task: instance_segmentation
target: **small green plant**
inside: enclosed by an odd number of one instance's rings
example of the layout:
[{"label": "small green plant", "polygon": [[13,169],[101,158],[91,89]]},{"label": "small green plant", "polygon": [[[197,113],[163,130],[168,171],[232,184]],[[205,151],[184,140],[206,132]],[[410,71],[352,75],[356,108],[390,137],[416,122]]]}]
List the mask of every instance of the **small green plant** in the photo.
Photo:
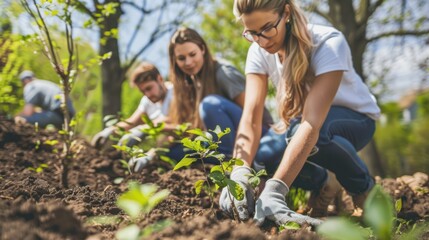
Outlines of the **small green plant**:
[{"label": "small green plant", "polygon": [[245,175],[249,177],[249,179],[248,181],[252,188],[255,189],[258,187],[261,181],[261,177],[263,176],[267,176],[267,173],[265,169],[263,169],[257,172],[253,169],[252,170],[251,168],[252,172],[251,174],[247,174]]},{"label": "small green plant", "polygon": [[31,171],[33,171],[37,173],[40,173],[44,171],[44,169],[50,167],[46,164],[42,163],[43,164],[40,164],[37,168],[31,167],[26,168]]},{"label": "small green plant", "polygon": [[300,207],[305,205],[308,201],[309,195],[308,197],[308,192],[300,188],[292,187],[291,187],[289,192],[286,197],[286,202],[289,208],[295,211],[299,209]]},{"label": "small green plant", "polygon": [[[399,235],[399,231],[393,232],[395,219],[394,210],[399,211],[402,206],[402,201],[397,201],[394,208],[392,199],[388,194],[383,191],[381,185],[376,185],[371,191],[367,199],[364,204],[364,214],[363,221],[368,227],[364,228],[357,223],[355,223],[343,217],[339,218],[331,218],[317,228],[317,232],[327,239],[345,239],[360,240],[373,238],[383,240],[393,239],[395,233]],[[414,229],[414,226],[412,230],[398,238],[403,239],[407,239],[406,236],[416,236],[421,233],[421,227]],[[399,227],[401,227],[401,221],[399,221]]]},{"label": "small green plant", "polygon": [[136,240],[149,235],[155,231],[159,231],[171,224],[171,221],[165,220],[159,222],[141,229],[136,223],[148,214],[162,201],[171,193],[166,189],[158,191],[158,187],[153,184],[140,184],[136,182],[129,182],[129,190],[120,196],[117,201],[117,206],[121,208],[130,218],[132,224],[118,231],[115,236],[118,240]]},{"label": "small green plant", "polygon": [[167,189],[158,191],[158,186],[151,184],[140,184],[134,181],[128,182],[128,191],[119,196],[117,200],[116,205],[124,211],[127,216],[121,220],[121,217],[116,215],[110,216],[100,216],[91,218],[86,221],[89,224],[114,225],[118,224],[122,221],[127,221],[129,225],[119,230],[115,235],[116,239],[121,240],[137,240],[150,235],[154,232],[160,231],[171,224],[171,221],[167,219],[145,227],[146,228],[141,228],[136,224],[144,218],[161,202],[167,198],[170,193]]},{"label": "small green plant", "polygon": [[[165,153],[169,151],[169,149],[165,147],[170,143],[164,140],[170,137],[177,139],[184,135],[189,126],[187,123],[179,125],[171,133],[164,130],[165,124],[162,122],[155,125],[152,120],[143,114],[142,119],[146,127],[142,128],[141,131],[146,134],[143,142],[142,139],[136,139],[140,142],[144,144],[136,145],[130,147],[126,146],[126,142],[121,145],[113,145],[114,148],[118,150],[123,152],[127,158],[135,157],[136,158],[142,157],[147,155],[148,150],[154,150],[159,159],[170,164],[171,166],[175,166],[176,162],[172,159],[166,156]],[[128,162],[122,159],[120,161],[123,167],[128,170],[131,175],[132,173]],[[127,132],[120,128],[117,135],[122,136],[127,133]],[[117,141],[120,139],[116,137],[112,140]],[[157,141],[161,138],[164,141]],[[175,136],[171,136],[172,133]]]},{"label": "small green plant", "polygon": [[[226,175],[227,172],[231,172],[234,166],[239,166],[243,165],[243,161],[239,159],[233,158],[227,161],[225,155],[217,151],[218,147],[221,142],[220,139],[225,135],[230,133],[230,129],[226,128],[223,132],[218,125],[214,130],[210,130],[207,132],[197,128],[189,130],[186,132],[197,136],[193,139],[186,137],[181,141],[185,148],[192,150],[192,153],[186,154],[183,159],[178,162],[174,169],[177,170],[183,167],[187,167],[199,160],[202,162],[206,178],[196,181],[194,185],[196,194],[199,195],[203,189],[209,195],[211,202],[211,209],[213,209],[214,200],[213,199],[215,192],[225,187],[229,188],[231,202],[233,203],[232,198],[233,197],[241,201],[244,197],[244,191],[240,185],[234,181],[229,179]],[[208,174],[205,169],[204,161],[211,158],[218,160],[219,164],[212,166]],[[234,214],[234,218],[239,221],[237,210],[233,205]],[[255,183],[259,181],[259,175],[255,174],[253,182]],[[212,133],[217,136],[217,140],[214,140]]]}]

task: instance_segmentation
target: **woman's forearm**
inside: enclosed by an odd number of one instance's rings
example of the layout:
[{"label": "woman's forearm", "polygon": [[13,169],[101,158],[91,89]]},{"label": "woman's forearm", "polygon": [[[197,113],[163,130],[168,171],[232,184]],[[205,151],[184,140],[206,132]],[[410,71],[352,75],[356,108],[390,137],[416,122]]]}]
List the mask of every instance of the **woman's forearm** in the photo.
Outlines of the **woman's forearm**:
[{"label": "woman's forearm", "polygon": [[303,122],[300,126],[292,139],[289,143],[284,154],[281,162],[278,168],[273,177],[279,179],[283,181],[289,186],[291,185],[301,170],[310,153],[312,149],[316,143],[319,135],[319,131],[307,122]]},{"label": "woman's forearm", "polygon": [[261,124],[255,124],[248,120],[243,119],[240,123],[236,138],[233,156],[240,159],[244,160],[246,165],[251,166],[253,162],[254,157],[259,146],[259,140],[261,137],[261,133],[262,129]]}]

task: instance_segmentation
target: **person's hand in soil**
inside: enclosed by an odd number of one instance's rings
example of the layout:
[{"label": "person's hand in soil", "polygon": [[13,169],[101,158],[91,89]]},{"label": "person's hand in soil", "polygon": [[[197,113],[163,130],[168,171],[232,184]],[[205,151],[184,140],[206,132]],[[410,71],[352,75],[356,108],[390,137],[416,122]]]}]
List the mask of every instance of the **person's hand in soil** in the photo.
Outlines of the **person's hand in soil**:
[{"label": "person's hand in soil", "polygon": [[266,218],[273,221],[278,225],[284,224],[288,222],[295,222],[301,225],[307,223],[313,226],[320,225],[323,221],[299,214],[289,209],[285,201],[285,195],[289,192],[289,188],[285,183],[280,180],[272,178],[266,182],[265,187],[256,203],[256,211],[254,219],[258,225],[262,225]]},{"label": "person's hand in soil", "polygon": [[249,219],[250,215],[253,214],[255,205],[254,201],[255,195],[253,188],[248,184],[248,174],[250,175],[252,172],[250,168],[245,166],[241,166],[234,169],[231,173],[230,179],[236,182],[243,188],[244,192],[244,196],[243,200],[239,200],[235,199],[229,191],[227,187],[223,188],[219,201],[219,204],[222,210],[226,212],[231,216],[233,216],[233,206],[231,200],[232,197],[234,204],[237,209],[240,220],[245,220]]},{"label": "person's hand in soil", "polygon": [[113,127],[109,127],[104,129],[98,133],[92,138],[91,145],[95,147],[96,148],[101,148],[107,141],[109,137],[115,130],[115,128]]},{"label": "person's hand in soil", "polygon": [[132,157],[129,161],[128,163],[131,169],[136,173],[141,172],[146,165],[154,158],[152,155],[146,155],[148,156],[138,157]]}]

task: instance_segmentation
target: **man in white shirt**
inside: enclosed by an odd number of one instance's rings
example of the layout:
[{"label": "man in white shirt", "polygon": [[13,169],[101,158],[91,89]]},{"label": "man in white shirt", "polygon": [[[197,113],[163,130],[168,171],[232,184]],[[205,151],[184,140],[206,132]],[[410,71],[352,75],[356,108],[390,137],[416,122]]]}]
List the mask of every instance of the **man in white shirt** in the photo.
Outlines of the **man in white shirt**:
[{"label": "man in white shirt", "polygon": [[110,135],[112,135],[116,130],[121,129],[131,132],[125,135],[119,140],[118,145],[123,145],[132,146],[138,143],[144,136],[142,129],[146,127],[141,117],[145,115],[155,123],[157,123],[165,120],[169,109],[172,97],[173,91],[172,85],[167,85],[163,80],[157,68],[153,64],[146,62],[142,62],[133,72],[131,78],[132,85],[137,87],[144,96],[142,98],[139,105],[133,114],[129,118],[114,125],[106,128],[94,136],[90,144],[100,149],[106,143]]}]

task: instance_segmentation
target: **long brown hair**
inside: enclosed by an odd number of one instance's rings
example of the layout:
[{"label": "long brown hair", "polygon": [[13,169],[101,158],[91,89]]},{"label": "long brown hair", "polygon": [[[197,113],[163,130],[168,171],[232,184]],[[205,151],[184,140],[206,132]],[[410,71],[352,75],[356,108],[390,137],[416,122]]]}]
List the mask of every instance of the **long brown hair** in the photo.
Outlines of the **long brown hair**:
[{"label": "long brown hair", "polygon": [[[185,27],[181,27],[173,34],[170,41],[169,50],[170,70],[169,77],[174,85],[174,96],[171,105],[169,114],[170,120],[174,123],[179,124],[187,122],[191,123],[193,128],[194,127],[204,128],[203,124],[199,116],[199,105],[203,97],[216,92],[216,62],[212,57],[206,43],[200,35],[195,30]],[[176,45],[185,43],[187,42],[191,42],[197,45],[200,49],[204,51],[203,61],[204,61],[202,68],[195,78],[185,74],[179,67],[176,62],[176,58],[174,52]]]},{"label": "long brown hair", "polygon": [[290,124],[290,120],[298,115],[302,114],[303,108],[308,92],[308,88],[314,80],[314,75],[310,67],[311,51],[313,46],[311,36],[307,28],[307,20],[301,10],[297,5],[294,0],[235,0],[234,5],[234,14],[239,20],[242,14],[249,14],[254,11],[258,10],[265,11],[274,11],[282,15],[287,3],[290,7],[290,15],[289,22],[286,24],[287,30],[286,34],[290,34],[286,39],[284,46],[286,54],[283,64],[284,68],[281,79],[278,84],[276,97],[278,106],[278,113],[282,120],[275,128],[279,131],[284,131],[286,127]]}]

